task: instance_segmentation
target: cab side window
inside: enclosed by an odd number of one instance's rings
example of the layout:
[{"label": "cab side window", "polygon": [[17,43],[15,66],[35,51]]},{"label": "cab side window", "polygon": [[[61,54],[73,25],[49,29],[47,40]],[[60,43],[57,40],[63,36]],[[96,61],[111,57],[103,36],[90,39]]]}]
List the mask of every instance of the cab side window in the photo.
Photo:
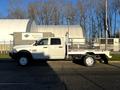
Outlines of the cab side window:
[{"label": "cab side window", "polygon": [[61,40],[58,38],[51,38],[51,45],[61,45]]},{"label": "cab side window", "polygon": [[48,39],[43,39],[39,41],[38,44],[39,45],[48,45]]}]

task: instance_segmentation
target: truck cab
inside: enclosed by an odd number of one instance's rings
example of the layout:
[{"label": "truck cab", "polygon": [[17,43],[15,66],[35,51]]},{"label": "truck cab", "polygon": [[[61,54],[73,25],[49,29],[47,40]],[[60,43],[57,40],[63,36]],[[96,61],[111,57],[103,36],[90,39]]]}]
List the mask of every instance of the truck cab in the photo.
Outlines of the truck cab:
[{"label": "truck cab", "polygon": [[33,50],[31,52],[34,59],[64,59],[65,57],[65,43],[63,41],[65,40],[62,38],[44,38],[38,41],[36,41],[35,45],[34,43],[32,48],[31,50]]},{"label": "truck cab", "polygon": [[31,59],[34,60],[40,60],[55,59],[65,59],[65,55],[66,49],[65,50],[66,45],[65,47],[65,42],[64,38],[50,37],[48,38],[43,38],[34,42],[32,45],[20,45],[13,47],[12,51],[9,53],[12,58],[17,60],[20,65],[24,65],[28,64],[28,63]]}]

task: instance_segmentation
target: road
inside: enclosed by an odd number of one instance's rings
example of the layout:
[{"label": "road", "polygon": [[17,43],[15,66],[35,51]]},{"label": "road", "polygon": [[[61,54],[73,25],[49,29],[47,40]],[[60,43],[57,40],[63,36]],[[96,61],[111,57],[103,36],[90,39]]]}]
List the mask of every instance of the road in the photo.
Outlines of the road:
[{"label": "road", "polygon": [[37,63],[37,62],[29,66],[25,67],[18,66],[14,61],[10,60],[0,60],[0,90],[120,90],[120,62],[110,62],[110,64],[108,65],[98,63],[93,67],[85,67],[85,66],[73,63],[70,61],[49,61],[46,63]]}]

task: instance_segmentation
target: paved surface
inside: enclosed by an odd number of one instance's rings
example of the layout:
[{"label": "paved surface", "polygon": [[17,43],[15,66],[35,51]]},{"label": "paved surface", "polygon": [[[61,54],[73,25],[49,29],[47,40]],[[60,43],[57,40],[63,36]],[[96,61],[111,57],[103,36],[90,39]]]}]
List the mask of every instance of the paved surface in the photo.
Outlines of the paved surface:
[{"label": "paved surface", "polygon": [[120,90],[120,62],[110,62],[110,64],[108,65],[98,63],[93,67],[87,67],[77,64],[73,63],[70,61],[49,61],[46,63],[35,63],[32,65],[25,67],[17,66],[15,62],[10,60],[0,60],[0,90]]}]

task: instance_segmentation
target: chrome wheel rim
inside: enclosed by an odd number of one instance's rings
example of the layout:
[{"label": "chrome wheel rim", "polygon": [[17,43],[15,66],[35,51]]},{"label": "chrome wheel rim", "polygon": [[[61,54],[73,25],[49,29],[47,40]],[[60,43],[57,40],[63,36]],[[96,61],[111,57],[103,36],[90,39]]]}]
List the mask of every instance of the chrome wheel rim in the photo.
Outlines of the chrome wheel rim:
[{"label": "chrome wheel rim", "polygon": [[25,57],[21,57],[19,60],[20,65],[24,65],[23,66],[27,65],[28,61],[29,60]]},{"label": "chrome wheel rim", "polygon": [[94,63],[94,59],[91,57],[87,57],[86,59],[86,63],[88,66],[92,66]]}]

